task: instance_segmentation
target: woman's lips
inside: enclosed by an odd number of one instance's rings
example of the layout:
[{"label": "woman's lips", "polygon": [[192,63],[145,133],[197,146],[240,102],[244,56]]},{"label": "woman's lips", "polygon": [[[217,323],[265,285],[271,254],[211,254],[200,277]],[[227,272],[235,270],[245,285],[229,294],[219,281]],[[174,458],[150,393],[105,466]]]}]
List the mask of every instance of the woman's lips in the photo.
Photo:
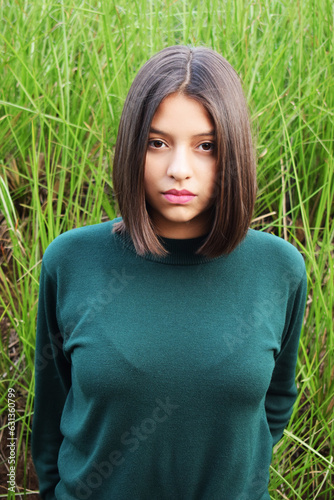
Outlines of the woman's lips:
[{"label": "woman's lips", "polygon": [[193,200],[196,195],[186,190],[184,190],[178,191],[173,189],[163,193],[163,195],[169,202],[177,204],[183,204]]}]

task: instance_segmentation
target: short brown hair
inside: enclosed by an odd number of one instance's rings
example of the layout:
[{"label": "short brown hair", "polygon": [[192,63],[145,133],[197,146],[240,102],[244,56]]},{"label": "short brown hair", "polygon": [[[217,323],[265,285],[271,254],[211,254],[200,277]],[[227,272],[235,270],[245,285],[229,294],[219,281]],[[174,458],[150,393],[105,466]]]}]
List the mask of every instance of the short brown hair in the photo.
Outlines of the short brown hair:
[{"label": "short brown hair", "polygon": [[162,50],[149,59],[139,71],[132,84],[126,99],[121,117],[116,145],[113,169],[113,186],[123,220],[114,225],[114,231],[119,232],[128,231],[138,254],[142,255],[148,252],[159,255],[166,253],[156,233],[146,205],[144,183],[144,170],[150,127],[155,113],[162,100],[174,93],[178,92],[201,103],[208,112],[215,126],[216,154],[218,170],[212,216],[211,230],[198,252],[209,257],[214,257],[231,252],[244,238],[251,222],[256,194],[256,163],[247,106],[239,78],[232,66],[218,53],[208,48],[201,47],[171,46]]}]

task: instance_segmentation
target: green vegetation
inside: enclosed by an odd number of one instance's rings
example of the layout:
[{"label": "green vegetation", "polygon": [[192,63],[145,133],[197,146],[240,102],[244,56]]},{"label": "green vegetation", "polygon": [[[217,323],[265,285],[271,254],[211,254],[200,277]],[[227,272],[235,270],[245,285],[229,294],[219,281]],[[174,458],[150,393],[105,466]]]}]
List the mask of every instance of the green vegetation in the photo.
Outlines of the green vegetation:
[{"label": "green vegetation", "polygon": [[116,211],[112,195],[111,168],[118,123],[125,96],[138,69],[151,55],[166,46],[176,44],[206,45],[215,49],[227,58],[241,75],[249,102],[258,154],[258,177],[259,191],[253,227],[272,232],[292,242],[305,257],[309,281],[308,299],[301,340],[297,373],[299,395],[292,419],[283,439],[276,446],[271,471],[270,493],[273,500],[330,500],[333,488],[334,340],[332,319],[334,298],[333,264],[334,210],[333,146],[334,128],[333,1],[243,0],[190,0],[81,1],[65,0],[60,2],[43,0],[30,1],[0,2],[1,22],[0,43],[2,83],[0,89],[0,262],[0,317],[2,334],[0,344],[1,450],[1,482],[0,497],[7,498],[8,447],[7,443],[8,387],[16,390],[17,493],[34,496],[30,481],[31,469],[29,441],[34,396],[33,375],[34,346],[40,266],[44,249],[58,234],[74,227],[114,218]]}]

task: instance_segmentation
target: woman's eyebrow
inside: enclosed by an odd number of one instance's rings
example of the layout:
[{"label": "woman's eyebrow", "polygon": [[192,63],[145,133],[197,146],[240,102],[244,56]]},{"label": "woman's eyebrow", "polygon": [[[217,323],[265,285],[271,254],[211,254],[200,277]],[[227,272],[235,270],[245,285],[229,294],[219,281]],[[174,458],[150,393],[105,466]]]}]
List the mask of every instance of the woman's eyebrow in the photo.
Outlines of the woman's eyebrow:
[{"label": "woman's eyebrow", "polygon": [[[215,131],[213,130],[209,130],[211,131],[201,132],[203,133],[194,134],[193,138],[194,137],[209,136],[215,136]],[[150,129],[150,133],[156,133],[154,134],[169,136],[170,134],[161,130],[151,127]]]}]

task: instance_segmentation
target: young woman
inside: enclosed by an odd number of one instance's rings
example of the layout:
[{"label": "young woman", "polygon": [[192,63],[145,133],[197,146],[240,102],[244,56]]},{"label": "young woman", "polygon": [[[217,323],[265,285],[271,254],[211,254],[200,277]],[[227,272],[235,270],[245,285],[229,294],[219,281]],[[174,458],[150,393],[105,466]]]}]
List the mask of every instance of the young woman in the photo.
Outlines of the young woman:
[{"label": "young woman", "polygon": [[36,352],[36,395],[32,437],[33,455],[43,499],[80,500],[269,500],[268,481],[273,445],[280,439],[289,420],[296,395],[295,368],[306,295],[305,261],[295,247],[278,237],[249,228],[256,194],[255,165],[247,108],[237,74],[225,59],[211,49],[176,46],[164,49],[149,60],[138,73],[126,99],[118,133],[113,173],[114,188],[122,217],[102,224],[74,229],[57,237],[45,251],[41,273]]}]

